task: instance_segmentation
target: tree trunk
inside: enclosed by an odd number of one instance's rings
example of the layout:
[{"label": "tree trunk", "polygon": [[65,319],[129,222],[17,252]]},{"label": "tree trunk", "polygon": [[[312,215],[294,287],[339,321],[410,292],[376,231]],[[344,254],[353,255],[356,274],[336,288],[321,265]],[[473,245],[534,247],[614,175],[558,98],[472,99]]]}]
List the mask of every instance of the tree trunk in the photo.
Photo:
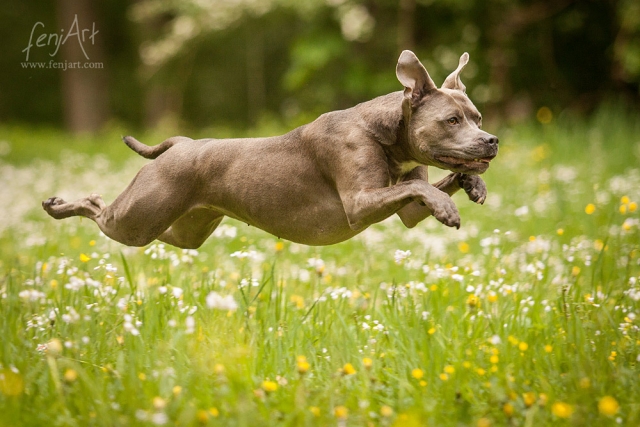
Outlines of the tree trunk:
[{"label": "tree trunk", "polygon": [[[95,132],[100,129],[107,120],[108,112],[107,81],[102,44],[102,36],[97,22],[93,3],[89,0],[57,0],[57,12],[59,27],[64,30],[63,37],[71,34],[60,47],[61,61],[74,64],[79,63],[80,67],[91,64],[102,63],[102,68],[68,68],[62,72],[62,96],[65,127],[73,133]],[[73,35],[76,31],[79,35]],[[94,36],[90,37],[93,32]]]}]

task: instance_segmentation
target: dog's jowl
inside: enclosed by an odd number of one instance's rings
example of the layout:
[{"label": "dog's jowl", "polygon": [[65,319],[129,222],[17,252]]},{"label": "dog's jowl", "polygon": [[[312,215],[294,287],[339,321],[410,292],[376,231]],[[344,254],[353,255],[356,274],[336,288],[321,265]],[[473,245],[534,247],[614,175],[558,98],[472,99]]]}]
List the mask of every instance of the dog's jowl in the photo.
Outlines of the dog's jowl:
[{"label": "dog's jowl", "polygon": [[[125,137],[124,142],[139,154],[153,161],[143,167],[125,190],[108,207],[97,193],[71,203],[54,196],[41,204],[47,213],[57,219],[80,215],[92,219],[108,237],[127,245],[143,246],[157,239],[182,248],[198,248],[227,215],[285,239],[309,245],[329,245],[349,239],[373,224],[397,214],[407,227],[413,227],[431,214],[446,226],[460,227],[459,213],[450,196],[462,188],[475,203],[484,203],[487,188],[479,175],[486,171],[498,151],[498,138],[481,129],[482,117],[466,94],[460,75],[468,60],[468,54],[463,54],[456,70],[448,76],[441,88],[437,87],[413,52],[403,51],[398,61],[396,75],[405,90],[379,97],[346,110],[326,113],[313,122],[279,137],[240,139],[192,139],[185,137],[173,137],[154,147],[146,146],[132,137]],[[427,166],[450,170],[451,174],[435,184],[428,183]]]}]

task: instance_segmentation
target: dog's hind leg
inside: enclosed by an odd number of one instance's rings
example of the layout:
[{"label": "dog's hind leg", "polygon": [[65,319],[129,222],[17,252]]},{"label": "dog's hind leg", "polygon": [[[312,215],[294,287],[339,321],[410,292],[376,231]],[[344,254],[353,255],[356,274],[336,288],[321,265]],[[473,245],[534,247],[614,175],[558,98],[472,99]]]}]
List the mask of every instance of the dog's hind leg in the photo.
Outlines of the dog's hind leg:
[{"label": "dog's hind leg", "polygon": [[56,219],[61,219],[76,216],[84,216],[93,219],[107,206],[98,194],[92,194],[85,198],[77,200],[73,202],[67,202],[58,197],[53,197],[41,203],[44,209],[50,216]]},{"label": "dog's hind leg", "polygon": [[200,247],[220,223],[224,217],[224,215],[214,210],[202,207],[198,207],[190,210],[176,221],[163,233],[157,239],[167,243],[185,249],[194,249]]},{"label": "dog's hind leg", "polygon": [[96,195],[70,203],[65,202],[59,198],[52,198],[42,203],[43,207],[52,217],[59,219],[75,216],[85,216],[93,220],[107,236],[121,243],[131,246],[144,246],[156,239],[186,212],[190,210],[194,192],[197,186],[180,187],[174,183],[192,179],[188,171],[183,171],[177,168],[169,173],[154,162],[144,166],[129,185],[116,199],[112,204],[106,206],[100,197]]}]

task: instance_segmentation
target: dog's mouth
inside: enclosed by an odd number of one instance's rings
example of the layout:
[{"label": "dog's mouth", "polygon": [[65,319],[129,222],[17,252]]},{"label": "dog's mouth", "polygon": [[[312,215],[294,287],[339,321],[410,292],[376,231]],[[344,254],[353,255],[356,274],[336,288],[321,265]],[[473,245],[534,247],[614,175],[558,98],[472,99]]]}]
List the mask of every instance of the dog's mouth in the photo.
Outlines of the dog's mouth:
[{"label": "dog's mouth", "polygon": [[491,160],[497,156],[492,154],[491,156],[481,157],[470,159],[466,159],[454,157],[446,156],[436,157],[436,161],[443,163],[451,169],[463,169],[467,171],[482,171],[486,170],[489,166]]}]

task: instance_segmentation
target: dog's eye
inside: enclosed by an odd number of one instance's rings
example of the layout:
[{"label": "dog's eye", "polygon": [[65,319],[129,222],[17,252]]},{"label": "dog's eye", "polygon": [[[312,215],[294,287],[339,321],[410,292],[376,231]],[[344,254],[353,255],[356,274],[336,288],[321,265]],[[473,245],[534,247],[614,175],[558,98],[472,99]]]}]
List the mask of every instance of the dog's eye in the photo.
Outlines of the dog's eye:
[{"label": "dog's eye", "polygon": [[452,117],[448,119],[447,122],[452,125],[455,125],[459,123],[459,121],[456,117]]}]

